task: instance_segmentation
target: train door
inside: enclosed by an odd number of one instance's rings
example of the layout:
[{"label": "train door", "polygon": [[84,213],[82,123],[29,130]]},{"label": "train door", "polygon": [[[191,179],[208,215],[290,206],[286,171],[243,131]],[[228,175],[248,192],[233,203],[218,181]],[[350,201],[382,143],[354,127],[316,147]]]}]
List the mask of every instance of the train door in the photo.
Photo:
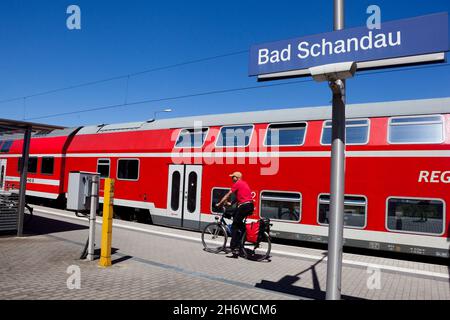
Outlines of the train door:
[{"label": "train door", "polygon": [[7,160],[5,159],[0,159],[0,190],[2,190],[2,192],[5,188],[6,172],[6,168]]},{"label": "train door", "polygon": [[198,229],[200,225],[200,203],[201,189],[202,167],[198,165],[169,165],[167,208],[168,217],[172,218],[169,224],[187,228]]}]

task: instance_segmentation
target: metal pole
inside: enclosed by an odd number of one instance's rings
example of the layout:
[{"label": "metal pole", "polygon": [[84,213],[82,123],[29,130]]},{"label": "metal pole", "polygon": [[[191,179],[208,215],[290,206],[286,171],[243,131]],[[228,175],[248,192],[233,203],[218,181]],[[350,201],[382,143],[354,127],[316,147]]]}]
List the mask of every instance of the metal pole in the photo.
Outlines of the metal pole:
[{"label": "metal pole", "polygon": [[32,129],[31,127],[27,127],[24,135],[22,157],[22,165],[20,169],[20,179],[19,200],[18,215],[17,236],[19,237],[23,236],[23,232],[24,214],[26,199],[26,188],[28,168],[29,152],[30,144]]},{"label": "metal pole", "polygon": [[[331,193],[329,219],[328,252],[326,300],[341,300],[341,284],[342,262],[344,214],[345,160],[345,80],[338,80],[330,84],[333,94],[332,117],[332,143],[331,166],[331,176],[330,189]],[[344,29],[344,0],[334,0],[334,30],[339,30]]]},{"label": "metal pole", "polygon": [[98,193],[99,176],[93,175],[91,183],[91,195],[89,225],[89,236],[88,251],[87,260],[92,261],[94,260],[95,244],[95,229],[97,205]]},{"label": "metal pole", "polygon": [[345,23],[344,4],[344,0],[334,0],[334,29],[335,31],[344,29],[345,27]]}]

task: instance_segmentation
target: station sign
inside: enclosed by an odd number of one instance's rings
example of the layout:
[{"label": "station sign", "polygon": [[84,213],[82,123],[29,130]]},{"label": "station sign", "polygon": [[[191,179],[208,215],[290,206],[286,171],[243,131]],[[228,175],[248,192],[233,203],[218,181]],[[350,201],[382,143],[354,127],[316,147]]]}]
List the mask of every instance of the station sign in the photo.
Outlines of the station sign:
[{"label": "station sign", "polygon": [[309,76],[309,68],[322,65],[343,62],[357,62],[358,70],[365,69],[370,69],[410,64],[438,62],[444,62],[449,47],[448,13],[439,13],[412,18],[381,23],[381,29],[369,29],[365,26],[320,34],[256,45],[250,48],[249,76],[258,76],[258,80],[298,76]]}]

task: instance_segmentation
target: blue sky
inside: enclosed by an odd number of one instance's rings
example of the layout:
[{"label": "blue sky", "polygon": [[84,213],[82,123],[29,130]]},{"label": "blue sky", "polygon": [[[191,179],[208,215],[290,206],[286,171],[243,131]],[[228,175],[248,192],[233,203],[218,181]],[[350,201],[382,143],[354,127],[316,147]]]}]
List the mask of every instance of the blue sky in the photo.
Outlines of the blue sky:
[{"label": "blue sky", "polygon": [[[253,0],[203,1],[73,0],[69,1],[15,0],[0,1],[0,35],[3,45],[0,54],[0,100],[25,96],[40,92],[202,58],[247,50],[253,44],[331,31],[333,27],[333,0],[299,1],[259,1]],[[257,86],[256,79],[248,77],[248,54],[244,53],[223,58],[130,77],[127,91],[127,79],[122,79],[36,97],[0,104],[0,118],[29,119],[54,114],[123,103],[126,99],[130,102],[165,98],[240,87]],[[159,114],[160,118],[192,115],[325,105],[330,103],[330,92],[326,84],[307,82],[289,85],[155,102],[92,112],[38,119],[34,121],[70,126],[144,120],[152,117],[155,110],[171,108],[175,111],[169,114]],[[347,102],[352,103],[442,97],[450,96],[450,68],[425,68],[357,77],[348,81]],[[346,27],[364,26],[367,18],[366,8],[373,3],[381,7],[383,21],[399,19],[450,10],[450,0],[369,0],[346,0]],[[66,9],[71,3],[81,7],[81,30],[68,30],[66,26]],[[277,83],[290,82],[294,80],[284,80]]]}]

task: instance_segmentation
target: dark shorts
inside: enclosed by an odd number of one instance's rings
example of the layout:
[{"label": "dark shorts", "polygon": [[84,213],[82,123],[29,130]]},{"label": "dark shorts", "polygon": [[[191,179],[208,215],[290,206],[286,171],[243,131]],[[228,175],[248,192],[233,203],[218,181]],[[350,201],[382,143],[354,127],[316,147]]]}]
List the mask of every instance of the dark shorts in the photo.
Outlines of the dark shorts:
[{"label": "dark shorts", "polygon": [[254,206],[253,202],[248,202],[250,203],[245,203],[240,206],[239,205],[236,209],[236,214],[243,218],[244,218],[247,216],[252,214],[254,210]]},{"label": "dark shorts", "polygon": [[233,218],[232,231],[232,237],[230,245],[231,249],[235,249],[239,247],[240,241],[245,229],[244,219],[248,216],[252,214],[254,210],[254,206],[253,202],[249,203],[246,203],[236,208],[236,211]]}]

